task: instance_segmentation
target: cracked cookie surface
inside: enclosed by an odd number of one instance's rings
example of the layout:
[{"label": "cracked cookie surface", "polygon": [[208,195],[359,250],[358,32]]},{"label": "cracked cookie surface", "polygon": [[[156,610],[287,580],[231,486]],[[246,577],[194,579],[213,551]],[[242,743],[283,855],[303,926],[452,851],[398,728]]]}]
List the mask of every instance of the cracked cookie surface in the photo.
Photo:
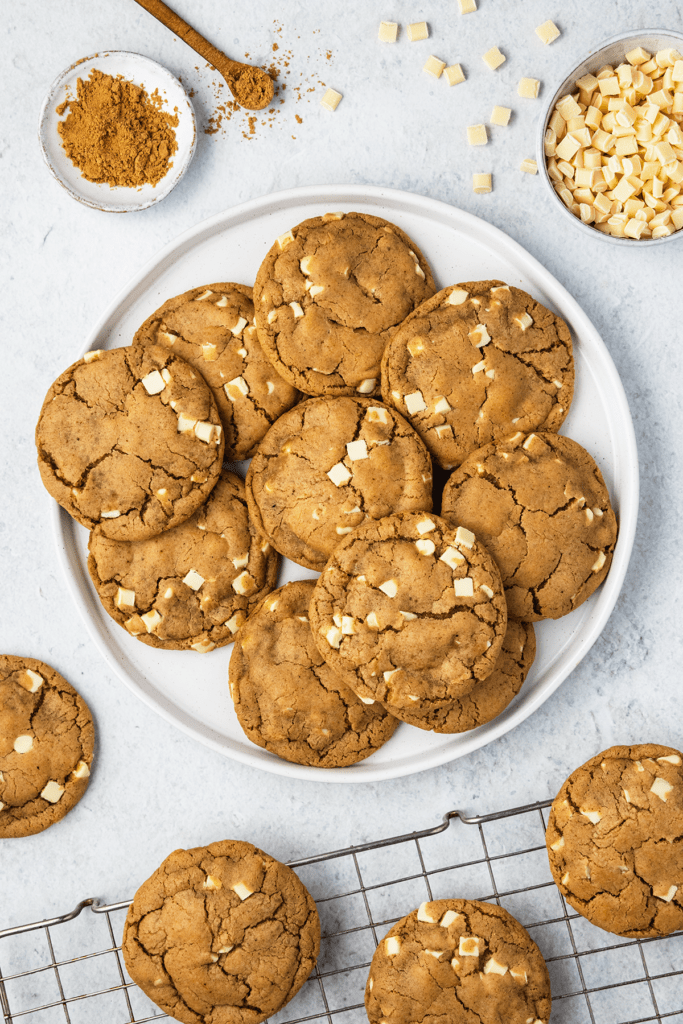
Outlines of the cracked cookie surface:
[{"label": "cracked cookie surface", "polygon": [[408,723],[441,734],[461,733],[474,729],[491,721],[500,715],[519,692],[534,661],[536,650],[536,641],[533,625],[509,619],[501,650],[492,672],[485,680],[476,683],[469,693],[453,700],[448,707],[428,708],[421,714],[404,707],[401,718]]},{"label": "cracked cookie surface", "polygon": [[599,754],[574,771],[564,783],[551,808],[546,836],[551,871],[558,887],[571,906],[596,926],[620,935],[632,937],[659,936],[683,928],[683,756],[676,749],[651,743],[632,746],[614,746]]},{"label": "cracked cookie surface", "polygon": [[382,351],[395,329],[415,307],[435,293],[433,275],[421,251],[399,227],[378,217],[351,212],[330,214],[306,220],[276,239],[258,271],[254,288],[254,302],[259,339],[276,370],[296,388],[308,395],[378,394]]},{"label": "cracked cookie surface", "polygon": [[242,461],[252,456],[258,444],[273,422],[299,399],[299,393],[276,372],[264,354],[257,337],[251,287],[222,281],[192,289],[168,300],[146,320],[136,333],[133,345],[161,344],[173,351],[200,372],[211,388],[225,432],[225,459]]},{"label": "cracked cookie surface", "polygon": [[432,465],[428,452],[417,434],[398,413],[369,399],[344,397],[336,398],[316,398],[303,402],[281,417],[265,437],[249,467],[246,484],[250,513],[256,524],[283,555],[308,568],[321,571],[340,541],[361,523],[399,511],[430,510],[432,506]]},{"label": "cracked cookie surface", "polygon": [[87,704],[71,685],[50,666],[36,659],[0,654],[0,838],[22,837],[39,833],[64,817],[82,797],[88,785],[94,745],[94,726]]},{"label": "cracked cookie surface", "polygon": [[90,531],[96,528],[111,539],[136,540],[154,536],[186,520],[206,500],[221,471],[225,436],[210,389],[201,376],[183,360],[162,346],[154,345],[139,351],[129,347],[91,352],[61,374],[47,393],[36,430],[39,469],[45,487],[64,509]]},{"label": "cracked cookie surface", "polygon": [[389,1019],[394,1024],[442,1024],[447,1021],[451,1024],[547,1024],[551,1009],[550,982],[546,964],[537,946],[520,923],[502,907],[474,900],[444,899],[425,903],[395,924],[379,944],[373,957],[365,994],[365,1005],[370,1024],[382,1024]]},{"label": "cracked cookie surface", "polygon": [[407,317],[386,347],[382,362],[382,398],[409,419],[439,464],[448,470],[460,464],[471,451],[520,431],[558,431],[568,412],[573,395],[574,371],[571,336],[565,322],[525,292],[498,280],[458,283],[439,292]]},{"label": "cracked cookie surface", "polygon": [[588,452],[570,438],[550,433],[525,434],[519,433],[497,445],[488,445],[472,453],[450,477],[443,491],[442,514],[447,520],[459,523],[473,531],[494,557],[502,574],[510,617],[526,621],[561,617],[582,604],[607,576],[617,538],[617,522],[601,472]]},{"label": "cracked cookie surface", "polygon": [[235,644],[230,661],[230,688],[240,724],[250,740],[287,760],[300,764],[333,768],[346,767],[366,758],[390,738],[398,723],[378,702],[366,704],[323,659],[312,637],[307,615],[315,581],[297,581],[288,584],[267,597],[251,615]]},{"label": "cracked cookie surface", "polygon": [[380,700],[393,716],[401,718],[407,709],[412,723],[428,730],[428,713],[451,707],[453,699],[468,693],[493,671],[505,635],[507,616],[500,575],[492,558],[470,531],[451,526],[438,516],[422,513],[401,513],[363,524],[339,545],[316,584],[309,611],[312,632],[321,653],[332,668],[345,674],[360,697]]},{"label": "cracked cookie surface", "polygon": [[191,649],[204,653],[232,642],[250,612],[276,584],[279,557],[267,540],[258,534],[249,520],[243,481],[233,473],[224,470],[205,504],[185,522],[154,538],[131,542],[110,540],[96,531],[90,535],[88,569],[103,606],[110,616],[136,638],[151,646],[172,650]]},{"label": "cracked cookie surface", "polygon": [[320,941],[320,924],[314,900],[293,871],[247,842],[227,840],[192,849],[173,851],[137,891],[126,917],[122,949],[128,973],[151,1000],[174,1018],[189,1024],[257,1024],[278,1011],[300,989],[316,963]]}]

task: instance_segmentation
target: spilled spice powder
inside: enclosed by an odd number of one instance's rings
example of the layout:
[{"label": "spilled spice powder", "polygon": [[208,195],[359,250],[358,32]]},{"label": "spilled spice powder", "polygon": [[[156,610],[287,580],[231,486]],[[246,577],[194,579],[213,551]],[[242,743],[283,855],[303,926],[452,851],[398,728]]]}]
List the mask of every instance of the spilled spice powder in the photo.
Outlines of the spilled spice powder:
[{"label": "spilled spice powder", "polygon": [[77,79],[77,99],[70,98],[56,109],[59,116],[68,109],[68,116],[57,125],[66,154],[87,180],[112,186],[138,187],[144,184],[157,185],[171,167],[170,158],[178,148],[174,129],[178,124],[178,114],[169,114],[162,109],[162,100],[156,89],[150,98],[143,88],[119,76],[115,78],[94,68],[87,79]]}]

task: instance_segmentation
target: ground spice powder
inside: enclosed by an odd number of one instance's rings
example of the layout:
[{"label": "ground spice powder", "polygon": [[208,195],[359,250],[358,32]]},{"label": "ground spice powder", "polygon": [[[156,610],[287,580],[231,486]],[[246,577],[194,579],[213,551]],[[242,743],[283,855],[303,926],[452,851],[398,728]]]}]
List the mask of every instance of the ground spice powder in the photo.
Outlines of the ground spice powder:
[{"label": "ground spice powder", "polygon": [[178,124],[178,114],[169,114],[162,109],[162,100],[156,90],[150,98],[145,90],[120,76],[115,78],[93,68],[88,79],[77,79],[77,98],[67,100],[56,109],[59,116],[69,109],[67,117],[57,125],[66,154],[87,180],[117,186],[137,187],[146,184],[156,185],[166,174],[171,165],[170,158],[178,148],[174,129]]}]

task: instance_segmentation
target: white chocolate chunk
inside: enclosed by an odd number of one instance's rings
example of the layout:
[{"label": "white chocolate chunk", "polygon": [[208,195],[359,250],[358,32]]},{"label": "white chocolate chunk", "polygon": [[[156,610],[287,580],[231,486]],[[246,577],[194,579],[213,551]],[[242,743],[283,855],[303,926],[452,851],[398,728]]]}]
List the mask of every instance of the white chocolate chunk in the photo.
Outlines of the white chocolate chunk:
[{"label": "white chocolate chunk", "polygon": [[121,514],[119,510],[110,510],[104,511],[104,509],[101,513],[101,518],[108,519],[114,519],[120,517]]},{"label": "white chocolate chunk", "polygon": [[217,307],[224,308],[228,306],[229,302],[227,296],[222,296],[215,304]]},{"label": "white chocolate chunk", "polygon": [[216,876],[213,876],[207,873],[207,876],[203,883],[203,888],[210,890],[218,891],[223,888],[223,884],[221,879]]},{"label": "white chocolate chunk", "polygon": [[467,299],[469,294],[466,290],[459,288],[454,288],[449,294],[445,300],[446,304],[453,305],[462,305]]},{"label": "white chocolate chunk", "polygon": [[216,432],[221,429],[206,421],[198,421],[195,426],[194,431],[196,438],[206,443],[210,443],[213,439]]},{"label": "white chocolate chunk", "polygon": [[659,757],[656,760],[659,762],[670,763],[676,765],[681,765],[681,757],[676,754],[672,755],[667,755]]},{"label": "white chocolate chunk", "polygon": [[493,590],[485,584],[480,584],[479,588],[489,599],[493,599],[494,594]]},{"label": "white chocolate chunk", "polygon": [[423,536],[427,533],[431,532],[437,527],[433,520],[427,518],[420,521],[416,524],[416,528],[418,533]]},{"label": "white chocolate chunk", "polygon": [[231,333],[235,336],[239,336],[248,322],[244,317],[240,316],[234,326],[230,328]]},{"label": "white chocolate chunk", "polygon": [[346,444],[347,451],[349,458],[353,461],[363,460],[368,458],[368,453],[366,441],[362,439],[359,439]]},{"label": "white chocolate chunk", "polygon": [[386,956],[395,956],[399,954],[401,947],[401,942],[397,937],[393,936],[384,939],[385,950]]},{"label": "white chocolate chunk", "polygon": [[81,759],[71,773],[72,776],[77,779],[89,777],[90,771],[88,764]]},{"label": "white chocolate chunk", "polygon": [[96,350],[91,350],[84,355],[83,360],[86,364],[87,363],[101,359],[104,351],[103,349],[98,349]]},{"label": "white chocolate chunk", "polygon": [[359,393],[364,394],[371,394],[375,387],[377,382],[376,378],[366,378],[361,383],[356,389]]},{"label": "white chocolate chunk", "polygon": [[518,85],[518,95],[524,98],[537,98],[538,96],[541,81],[530,78],[522,78]]},{"label": "white chocolate chunk", "polygon": [[218,358],[218,351],[217,346],[213,343],[206,343],[201,345],[202,357],[205,361],[216,361]]},{"label": "white chocolate chunk", "polygon": [[433,407],[435,413],[444,414],[451,411],[452,407],[444,396],[437,396]]},{"label": "white chocolate chunk", "polygon": [[505,975],[508,971],[508,967],[496,961],[494,957],[491,957],[485,964],[483,970],[483,974],[490,974]]},{"label": "white chocolate chunk", "polygon": [[337,487],[346,485],[351,479],[353,475],[344,464],[340,462],[334,465],[326,474]]},{"label": "white chocolate chunk", "polygon": [[366,624],[371,628],[376,629],[380,629],[381,627],[376,614],[373,610],[366,616]]},{"label": "white chocolate chunk", "polygon": [[159,371],[157,370],[153,370],[142,379],[141,382],[149,395],[155,395],[164,390],[166,385]]},{"label": "white chocolate chunk", "polygon": [[453,570],[465,563],[464,557],[453,547],[448,547],[443,553],[439,559],[449,566]]},{"label": "white chocolate chunk", "polygon": [[542,24],[535,28],[535,32],[542,42],[546,45],[550,44],[560,36],[560,31],[554,23],[550,19]]},{"label": "white chocolate chunk", "polygon": [[416,620],[418,616],[414,613],[408,611],[400,610],[401,615],[405,621],[412,621]]},{"label": "white chocolate chunk", "polygon": [[556,852],[564,847],[565,843],[564,838],[561,836],[560,838],[550,845],[550,849]]},{"label": "white chocolate chunk", "polygon": [[198,302],[208,299],[213,293],[209,288],[203,293],[194,300]]},{"label": "white chocolate chunk", "polygon": [[240,881],[231,887],[233,891],[237,894],[241,901],[246,900],[253,892],[245,883]]},{"label": "white chocolate chunk", "polygon": [[398,590],[397,582],[393,579],[390,579],[379,585],[379,588],[388,598],[395,598]]},{"label": "white chocolate chunk", "polygon": [[396,42],[398,31],[398,23],[381,21],[379,26],[378,39],[383,42]]},{"label": "white chocolate chunk", "polygon": [[64,786],[54,780],[49,780],[39,795],[47,801],[54,804],[58,802],[64,792]]},{"label": "white chocolate chunk", "polygon": [[459,941],[459,947],[458,952],[460,956],[473,956],[478,957],[480,954],[482,940],[478,937],[474,936],[460,936]]},{"label": "white chocolate chunk", "polygon": [[232,587],[235,591],[237,593],[244,596],[253,593],[256,588],[256,584],[253,578],[248,572],[244,571],[232,581]]},{"label": "white chocolate chunk", "polygon": [[482,58],[486,64],[491,70],[495,70],[505,62],[506,58],[501,52],[498,47],[493,47],[484,54]]},{"label": "white chocolate chunk", "polygon": [[23,754],[31,750],[33,746],[33,736],[26,734],[18,735],[14,742],[13,748],[15,752]]},{"label": "white chocolate chunk", "polygon": [[488,142],[488,138],[487,129],[485,124],[476,124],[467,127],[467,141],[470,146],[475,146],[486,145]]},{"label": "white chocolate chunk", "polygon": [[165,599],[170,600],[174,595],[174,591],[172,587],[168,587],[165,591],[163,595]]},{"label": "white chocolate chunk", "polygon": [[194,569],[190,569],[189,571],[183,579],[183,583],[195,591],[198,591],[206,580]]},{"label": "white chocolate chunk", "polygon": [[457,919],[462,916],[456,912],[452,910],[447,910],[444,914],[439,923],[441,927],[447,928]]},{"label": "white chocolate chunk", "polygon": [[224,385],[225,393],[229,400],[235,402],[241,397],[249,394],[249,386],[243,377],[239,376]]},{"label": "white chocolate chunk", "polygon": [[491,337],[488,332],[486,326],[482,324],[478,324],[473,330],[469,332],[469,337],[475,347],[481,348],[488,344],[491,340]]},{"label": "white chocolate chunk", "polygon": [[144,614],[140,617],[145,626],[147,632],[152,634],[164,617],[155,609],[152,610]]},{"label": "white chocolate chunk", "polygon": [[420,539],[415,542],[416,549],[423,555],[428,556],[434,554],[435,548],[434,542],[429,539]]},{"label": "white chocolate chunk", "polygon": [[404,401],[409,414],[412,415],[425,410],[427,407],[422,394],[419,390],[405,396]]},{"label": "white chocolate chunk", "polygon": [[29,692],[32,693],[36,692],[44,682],[44,678],[39,673],[29,669],[26,669],[24,673],[24,678],[19,680],[21,686]]},{"label": "white chocolate chunk", "polygon": [[426,22],[420,22],[408,24],[407,29],[407,34],[409,41],[420,41],[429,37],[429,30]]},{"label": "white chocolate chunk", "polygon": [[678,890],[678,886],[674,885],[667,886],[666,883],[660,883],[652,886],[652,892],[654,896],[666,902],[671,902]]},{"label": "white chocolate chunk", "polygon": [[476,12],[477,9],[476,0],[458,0],[459,5],[461,14],[471,13]]},{"label": "white chocolate chunk", "polygon": [[321,104],[323,108],[329,111],[335,111],[342,98],[342,94],[331,88],[328,88],[321,100]]},{"label": "white chocolate chunk", "polygon": [[460,64],[455,64],[445,68],[443,74],[449,86],[453,86],[464,82],[466,78],[463,68]]},{"label": "white chocolate chunk", "polygon": [[272,324],[277,318],[278,314],[278,310],[276,309],[268,312],[267,320],[268,324]]},{"label": "white chocolate chunk", "polygon": [[482,360],[477,363],[471,368],[471,372],[474,374],[481,372],[485,370],[486,364],[485,360]]},{"label": "white chocolate chunk", "polygon": [[520,165],[520,169],[522,172],[534,175],[538,173],[538,167],[537,163],[534,159],[530,158],[525,158]]},{"label": "white chocolate chunk", "polygon": [[525,312],[520,316],[513,318],[513,321],[519,326],[522,331],[525,331],[528,327],[532,325],[534,321],[529,314]]},{"label": "white chocolate chunk", "polygon": [[510,120],[512,109],[497,105],[496,105],[493,108],[490,118],[490,123],[497,126],[507,126]]},{"label": "white chocolate chunk", "polygon": [[371,698],[364,697],[359,695],[359,698],[363,704],[369,705],[373,705],[375,702],[375,700]]},{"label": "white chocolate chunk", "polygon": [[311,297],[314,298],[319,294],[325,291],[325,285],[310,285],[307,289]]},{"label": "white chocolate chunk", "polygon": [[370,422],[380,422],[384,424],[390,424],[390,414],[384,407],[369,407],[366,411],[365,418]]},{"label": "white chocolate chunk", "polygon": [[284,250],[290,243],[294,242],[294,237],[291,229],[285,233],[277,238],[276,240],[281,250]]},{"label": "white chocolate chunk", "polygon": [[459,526],[456,531],[455,539],[456,543],[471,550],[476,540],[475,535],[470,531],[463,527]]},{"label": "white chocolate chunk", "polygon": [[666,780],[660,777],[656,777],[652,785],[650,791],[657,795],[665,803],[668,799],[669,793],[673,790],[673,786]]},{"label": "white chocolate chunk", "polygon": [[302,309],[299,303],[295,301],[291,301],[289,305],[293,312],[295,318],[301,318],[304,314]]},{"label": "white chocolate chunk", "polygon": [[594,810],[587,810],[580,807],[580,813],[587,818],[593,824],[598,824],[602,818],[602,813]]},{"label": "white chocolate chunk", "polygon": [[329,645],[335,649],[339,649],[341,643],[342,635],[341,628],[333,626],[326,632],[326,639]]},{"label": "white chocolate chunk", "polygon": [[236,612],[226,623],[232,635],[236,633],[245,620],[244,612]]},{"label": "white chocolate chunk", "polygon": [[473,173],[473,191],[477,194],[484,194],[492,192],[492,175],[489,173]]},{"label": "white chocolate chunk", "polygon": [[596,559],[591,568],[591,572],[597,572],[601,570],[605,563],[606,559],[606,555],[604,551],[601,551],[598,555]]},{"label": "white chocolate chunk", "polygon": [[439,59],[435,56],[431,55],[423,66],[423,71],[438,79],[443,72],[446,66],[446,62]]},{"label": "white chocolate chunk", "polygon": [[442,424],[433,428],[435,433],[437,437],[441,440],[447,437],[451,438],[454,436],[452,427],[448,424]]},{"label": "white chocolate chunk", "polygon": [[464,577],[466,578],[454,580],[454,591],[456,597],[472,597],[474,593],[473,582],[470,577]]},{"label": "white chocolate chunk", "polygon": [[133,609],[135,606],[135,591],[120,587],[118,587],[115,603],[119,609]]},{"label": "white chocolate chunk", "polygon": [[417,913],[417,920],[426,923],[438,923],[438,916],[435,917],[429,912],[430,902],[424,902],[420,904]]},{"label": "white chocolate chunk", "polygon": [[345,535],[353,531],[353,527],[343,526],[336,526],[336,533],[341,536],[341,535]]},{"label": "white chocolate chunk", "polygon": [[245,568],[248,564],[249,558],[249,554],[247,551],[244,555],[237,557],[231,559],[233,566],[237,569],[241,569]]},{"label": "white chocolate chunk", "polygon": [[355,624],[355,620],[353,616],[344,615],[342,618],[342,623],[341,627],[343,635],[352,635],[356,633]]},{"label": "white chocolate chunk", "polygon": [[[526,984],[528,979],[526,971],[517,967],[518,968],[510,968],[510,974],[516,981],[520,981],[524,984]],[[535,1022],[530,1022],[530,1024],[535,1024]]]},{"label": "white chocolate chunk", "polygon": [[192,418],[181,412],[178,416],[178,420],[177,431],[180,433],[185,433],[194,432],[194,429],[197,423],[197,420]]},{"label": "white chocolate chunk", "polygon": [[441,950],[433,950],[424,948],[425,955],[429,955],[437,959],[441,957],[445,951]]}]

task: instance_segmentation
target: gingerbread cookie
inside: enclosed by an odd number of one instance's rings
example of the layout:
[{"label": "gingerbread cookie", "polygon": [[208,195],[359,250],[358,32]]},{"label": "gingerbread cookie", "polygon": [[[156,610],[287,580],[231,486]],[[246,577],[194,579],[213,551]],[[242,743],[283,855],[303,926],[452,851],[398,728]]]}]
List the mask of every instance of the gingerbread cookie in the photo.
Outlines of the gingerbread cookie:
[{"label": "gingerbread cookie", "polygon": [[80,800],[88,785],[93,756],[94,728],[90,712],[83,698],[53,668],[36,659],[0,654],[0,839],[35,835],[62,819]]},{"label": "gingerbread cookie", "polygon": [[230,688],[240,724],[249,740],[289,761],[324,768],[346,767],[366,758],[390,738],[398,723],[379,703],[362,701],[338,674],[327,665],[313,640],[308,617],[308,610],[315,583],[309,580],[292,582],[267,597],[251,615],[235,644],[230,661]]},{"label": "gingerbread cookie", "polygon": [[384,400],[405,415],[423,439],[433,457],[447,470],[459,465],[469,453],[489,443],[500,441],[516,431],[557,431],[567,416],[573,395],[574,371],[571,336],[566,323],[523,291],[497,280],[456,284],[437,293],[407,317],[385,349],[382,364],[382,393]]},{"label": "gingerbread cookie", "polygon": [[394,1024],[442,1024],[447,1021],[451,1024],[547,1024],[551,1009],[550,981],[544,958],[524,927],[502,907],[474,900],[444,899],[425,903],[395,924],[379,944],[373,957],[365,994],[365,1006],[370,1024],[381,1024],[388,1019]]},{"label": "gingerbread cookie", "polygon": [[250,513],[258,527],[282,554],[305,567],[321,571],[340,541],[361,523],[399,511],[430,510],[432,506],[432,461],[417,434],[399,414],[369,399],[343,397],[309,399],[282,416],[266,435],[248,470],[246,484]]},{"label": "gingerbread cookie", "polygon": [[153,536],[186,520],[206,500],[221,471],[225,437],[210,389],[201,376],[184,361],[160,345],[143,349],[123,348],[92,351],[60,375],[47,393],[36,430],[39,468],[44,485],[57,502],[82,525],[117,540],[138,540]]},{"label": "gingerbread cookie", "polygon": [[402,712],[402,720],[410,724],[439,733],[451,734],[469,731],[485,724],[499,716],[508,706],[520,690],[534,661],[536,650],[536,639],[533,625],[509,619],[501,651],[491,674],[481,682],[477,682],[469,693],[453,700],[450,705],[442,708],[428,708],[424,714],[405,707]]},{"label": "gingerbread cookie", "polygon": [[589,453],[570,438],[549,433],[525,435],[521,432],[496,446],[490,444],[472,453],[450,477],[443,491],[442,516],[473,531],[494,557],[502,574],[510,617],[528,621],[560,617],[582,604],[597,588],[609,571],[617,536],[617,524],[603,476]]},{"label": "gingerbread cookie", "polygon": [[243,460],[252,456],[258,444],[273,422],[298,400],[298,392],[276,372],[261,348],[254,323],[254,311],[251,287],[232,283],[213,283],[186,292],[168,300],[146,320],[136,333],[133,344],[143,346],[156,343],[164,344],[200,372],[211,388],[225,432],[225,457],[230,460]]},{"label": "gingerbread cookie", "polygon": [[420,250],[400,228],[378,217],[354,212],[329,214],[306,220],[279,237],[266,256],[258,272],[254,288],[256,323],[262,347],[279,373],[295,387],[308,395],[371,395],[379,392],[381,356],[388,339],[409,313],[436,291],[431,271]]},{"label": "gingerbread cookie", "polygon": [[125,963],[131,977],[154,1003],[175,1019],[190,1024],[229,1022],[233,1024],[257,1024],[275,1013],[296,994],[312,970],[319,952],[320,926],[314,900],[293,871],[249,843],[227,839],[204,847],[172,852],[136,893],[126,918],[122,946]]},{"label": "gingerbread cookie", "polygon": [[612,747],[589,760],[569,776],[552,804],[546,836],[551,870],[557,886],[569,904],[592,923],[610,932],[629,937],[662,936],[683,927],[683,757],[678,750],[653,743]]},{"label": "gingerbread cookie", "polygon": [[208,500],[189,520],[149,540],[129,542],[110,540],[96,531],[90,536],[88,569],[103,606],[110,616],[139,640],[151,646],[174,650],[189,649],[204,653],[231,642],[249,613],[276,584],[279,558],[267,540],[253,529],[249,521],[243,481],[233,473],[224,470]]},{"label": "gingerbread cookie", "polygon": [[360,697],[380,700],[391,713],[400,719],[407,712],[413,723],[429,729],[429,714],[449,707],[493,671],[505,635],[507,616],[500,575],[492,558],[468,529],[450,527],[442,518],[424,513],[399,513],[380,520],[367,522],[342,541],[316,584],[309,611],[312,633],[323,656],[332,668],[345,674]]}]

